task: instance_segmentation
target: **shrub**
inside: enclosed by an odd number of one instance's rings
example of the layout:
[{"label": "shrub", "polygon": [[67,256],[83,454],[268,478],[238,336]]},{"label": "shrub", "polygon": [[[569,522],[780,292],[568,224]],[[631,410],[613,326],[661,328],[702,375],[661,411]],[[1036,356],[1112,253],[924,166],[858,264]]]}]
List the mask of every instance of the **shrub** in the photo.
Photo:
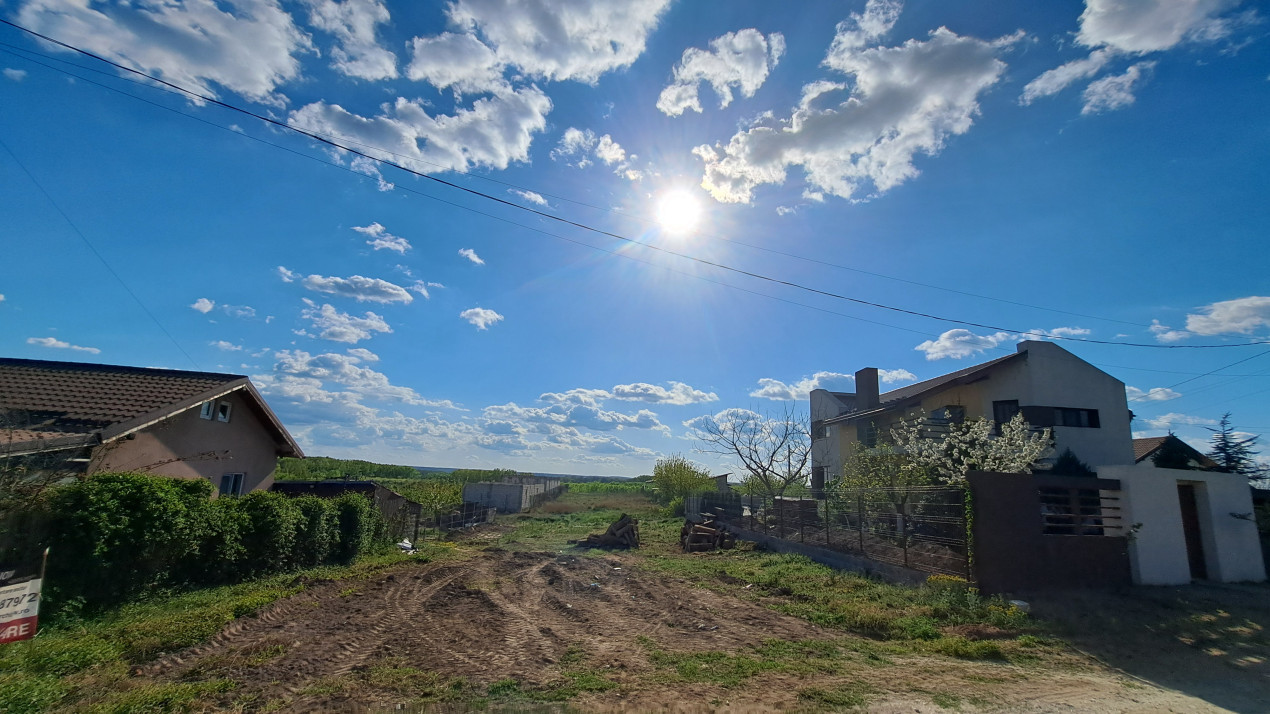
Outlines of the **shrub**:
[{"label": "shrub", "polygon": [[665,503],[671,503],[688,495],[702,491],[713,489],[715,484],[708,471],[680,455],[676,454],[657,461],[653,469],[652,481],[658,492],[658,497]]},{"label": "shrub", "polygon": [[297,533],[295,552],[295,563],[303,567],[312,567],[326,562],[339,538],[338,522],[335,505],[330,500],[311,496],[304,496],[294,500],[301,514],[300,528]]},{"label": "shrub", "polygon": [[85,594],[97,602],[116,602],[142,589],[164,585],[171,581],[173,565],[196,553],[196,521],[191,514],[210,494],[210,483],[150,477],[136,474],[105,474],[54,491],[49,497],[50,545],[55,556],[50,556],[49,573],[53,601]]},{"label": "shrub", "polygon": [[293,555],[303,515],[295,500],[279,493],[267,492],[255,492],[238,499],[237,507],[245,516],[241,532],[241,540],[245,550],[241,575],[252,576],[286,570],[294,565]]},{"label": "shrub", "polygon": [[338,540],[333,555],[337,562],[346,563],[351,562],[358,554],[369,550],[375,539],[377,527],[376,522],[378,513],[367,498],[359,494],[347,493],[333,500],[338,526]]}]

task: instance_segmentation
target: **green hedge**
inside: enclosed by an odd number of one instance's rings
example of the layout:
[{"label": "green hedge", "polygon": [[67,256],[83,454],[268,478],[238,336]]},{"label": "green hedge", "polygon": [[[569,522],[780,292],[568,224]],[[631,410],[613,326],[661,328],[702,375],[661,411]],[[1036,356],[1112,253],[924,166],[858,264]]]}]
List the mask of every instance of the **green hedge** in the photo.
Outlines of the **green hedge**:
[{"label": "green hedge", "polygon": [[365,497],[351,493],[331,500],[308,496],[290,498],[279,493],[258,492],[239,498],[211,499],[211,483],[132,474],[104,474],[51,490],[32,513],[24,514],[25,538],[9,538],[0,562],[31,562],[37,549],[51,548],[45,594],[46,611],[70,611],[113,604],[152,590],[233,583],[252,577],[330,563],[346,563],[387,540],[384,519]]}]

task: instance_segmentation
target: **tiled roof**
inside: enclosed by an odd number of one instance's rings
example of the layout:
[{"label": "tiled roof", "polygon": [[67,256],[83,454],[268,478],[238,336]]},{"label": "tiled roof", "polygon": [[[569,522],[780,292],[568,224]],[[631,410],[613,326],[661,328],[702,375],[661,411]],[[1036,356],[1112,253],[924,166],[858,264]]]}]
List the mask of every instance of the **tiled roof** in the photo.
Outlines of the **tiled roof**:
[{"label": "tiled roof", "polygon": [[1132,439],[1135,462],[1140,462],[1168,440],[1169,436],[1155,437]]},{"label": "tiled roof", "polygon": [[189,400],[247,378],[237,375],[64,362],[0,358],[0,410],[24,410],[41,422],[39,428],[75,432],[90,431],[133,420]]}]

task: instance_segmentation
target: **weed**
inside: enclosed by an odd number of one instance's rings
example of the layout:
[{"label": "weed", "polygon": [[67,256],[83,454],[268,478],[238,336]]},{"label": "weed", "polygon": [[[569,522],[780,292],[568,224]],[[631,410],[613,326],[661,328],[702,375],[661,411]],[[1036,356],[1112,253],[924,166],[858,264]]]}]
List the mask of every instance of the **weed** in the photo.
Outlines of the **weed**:
[{"label": "weed", "polygon": [[852,682],[829,688],[809,687],[799,690],[798,695],[800,700],[815,705],[837,709],[862,707],[868,703],[870,696],[876,692],[874,688],[864,683]]}]

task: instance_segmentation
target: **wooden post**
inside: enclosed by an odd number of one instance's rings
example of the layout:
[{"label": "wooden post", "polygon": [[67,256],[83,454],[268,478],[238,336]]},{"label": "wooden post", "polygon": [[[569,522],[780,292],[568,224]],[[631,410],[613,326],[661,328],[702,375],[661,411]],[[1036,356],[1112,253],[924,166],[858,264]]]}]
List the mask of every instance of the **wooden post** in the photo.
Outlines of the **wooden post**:
[{"label": "wooden post", "polygon": [[858,504],[857,523],[857,528],[859,535],[860,554],[865,554],[864,525],[864,511],[863,492],[860,491],[857,500]]},{"label": "wooden post", "polygon": [[825,503],[825,529],[826,547],[831,546],[831,522],[830,499],[826,496]]}]

